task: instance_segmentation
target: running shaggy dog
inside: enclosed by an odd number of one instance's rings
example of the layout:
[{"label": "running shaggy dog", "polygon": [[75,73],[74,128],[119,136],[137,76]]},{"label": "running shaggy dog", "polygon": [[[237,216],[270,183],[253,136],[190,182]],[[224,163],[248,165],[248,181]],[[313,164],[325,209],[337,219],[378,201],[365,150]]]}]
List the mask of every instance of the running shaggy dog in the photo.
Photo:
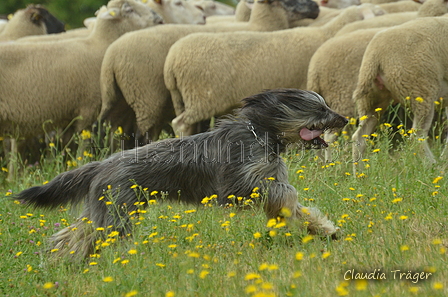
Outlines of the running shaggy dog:
[{"label": "running shaggy dog", "polygon": [[217,195],[218,205],[224,205],[229,202],[229,195],[249,197],[255,187],[266,193],[263,205],[268,218],[275,218],[286,212],[291,214],[287,221],[292,223],[300,219],[308,221],[308,229],[311,234],[333,235],[339,230],[317,208],[306,208],[299,203],[296,189],[289,184],[287,168],[280,155],[290,147],[319,148],[328,146],[320,136],[324,131],[342,128],[348,122],[344,117],[332,111],[321,96],[313,92],[294,89],[271,90],[243,99],[243,106],[235,115],[220,121],[213,130],[187,137],[161,140],[138,148],[117,153],[100,162],[93,162],[76,169],[60,174],[47,184],[30,188],[19,193],[15,198],[29,205],[52,208],[71,203],[72,205],[84,202],[83,211],[75,223],[51,236],[51,247],[59,256],[72,255],[83,258],[94,252],[94,242],[102,236],[95,228],[113,226],[114,230],[124,234],[131,231],[129,213],[136,210],[139,198],[134,189],[138,185],[151,191],[163,192],[170,199],[200,204],[204,197]]}]

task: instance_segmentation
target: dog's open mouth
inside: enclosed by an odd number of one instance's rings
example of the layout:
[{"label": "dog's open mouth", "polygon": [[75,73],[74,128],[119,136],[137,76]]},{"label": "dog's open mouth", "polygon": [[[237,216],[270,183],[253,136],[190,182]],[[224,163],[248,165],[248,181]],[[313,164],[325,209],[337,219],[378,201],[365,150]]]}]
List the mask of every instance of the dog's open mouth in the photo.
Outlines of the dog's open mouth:
[{"label": "dog's open mouth", "polygon": [[323,130],[311,130],[307,128],[303,128],[300,132],[300,136],[302,139],[306,141],[310,141],[312,144],[313,145],[321,147],[328,147],[328,145],[320,136],[323,132]]}]

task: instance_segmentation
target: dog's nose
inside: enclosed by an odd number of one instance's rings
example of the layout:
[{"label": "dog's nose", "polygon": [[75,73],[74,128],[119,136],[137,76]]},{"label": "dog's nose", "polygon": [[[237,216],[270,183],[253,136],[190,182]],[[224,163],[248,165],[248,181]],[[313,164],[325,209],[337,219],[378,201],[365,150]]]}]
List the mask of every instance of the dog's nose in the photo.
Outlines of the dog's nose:
[{"label": "dog's nose", "polygon": [[349,121],[348,118],[345,117],[344,120],[344,125],[348,124]]}]

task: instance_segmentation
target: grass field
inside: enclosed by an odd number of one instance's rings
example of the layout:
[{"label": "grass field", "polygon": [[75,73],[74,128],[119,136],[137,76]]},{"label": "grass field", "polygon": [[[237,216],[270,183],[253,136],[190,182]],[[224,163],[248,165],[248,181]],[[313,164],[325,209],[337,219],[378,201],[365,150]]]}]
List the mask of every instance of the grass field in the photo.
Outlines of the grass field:
[{"label": "grass field", "polygon": [[[293,230],[274,222],[268,225],[264,214],[260,208],[218,207],[212,203],[196,206],[165,201],[151,189],[144,191],[150,204],[134,217],[135,232],[120,236],[110,230],[97,230],[107,234],[106,240],[97,243],[99,250],[83,263],[72,263],[63,259],[49,262],[45,244],[50,235],[70,224],[76,216],[76,210],[69,207],[56,210],[29,209],[8,197],[30,186],[43,184],[61,172],[84,164],[96,158],[80,149],[65,161],[56,146],[49,144],[47,158],[38,165],[27,166],[12,183],[7,183],[5,163],[0,176],[1,194],[5,196],[0,205],[0,296],[278,296],[448,296],[448,244],[447,161],[441,155],[443,146],[438,138],[428,139],[439,162],[434,165],[427,163],[419,152],[419,140],[401,127],[393,129],[383,124],[375,135],[370,136],[368,153],[358,162],[362,171],[357,176],[353,175],[351,149],[347,135],[342,135],[337,146],[334,162],[324,164],[315,158],[315,152],[290,153],[284,156],[289,167],[290,181],[298,190],[300,203],[318,207],[344,230],[341,238],[335,241],[306,234],[303,228]],[[402,139],[397,146],[392,141],[393,134]],[[79,139],[92,137],[85,132]]]}]

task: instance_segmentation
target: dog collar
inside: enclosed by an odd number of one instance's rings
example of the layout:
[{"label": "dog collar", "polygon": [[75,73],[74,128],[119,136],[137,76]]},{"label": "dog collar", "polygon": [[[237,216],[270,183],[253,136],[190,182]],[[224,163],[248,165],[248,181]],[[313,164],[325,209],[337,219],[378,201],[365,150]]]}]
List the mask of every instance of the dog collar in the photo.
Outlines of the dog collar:
[{"label": "dog collar", "polygon": [[271,151],[269,155],[272,155],[277,156],[278,154],[273,148],[271,145],[258,136],[253,125],[252,125],[251,121],[248,121],[247,123],[247,127],[249,131],[253,134],[255,139],[262,147],[266,147],[270,149],[270,151]]}]

